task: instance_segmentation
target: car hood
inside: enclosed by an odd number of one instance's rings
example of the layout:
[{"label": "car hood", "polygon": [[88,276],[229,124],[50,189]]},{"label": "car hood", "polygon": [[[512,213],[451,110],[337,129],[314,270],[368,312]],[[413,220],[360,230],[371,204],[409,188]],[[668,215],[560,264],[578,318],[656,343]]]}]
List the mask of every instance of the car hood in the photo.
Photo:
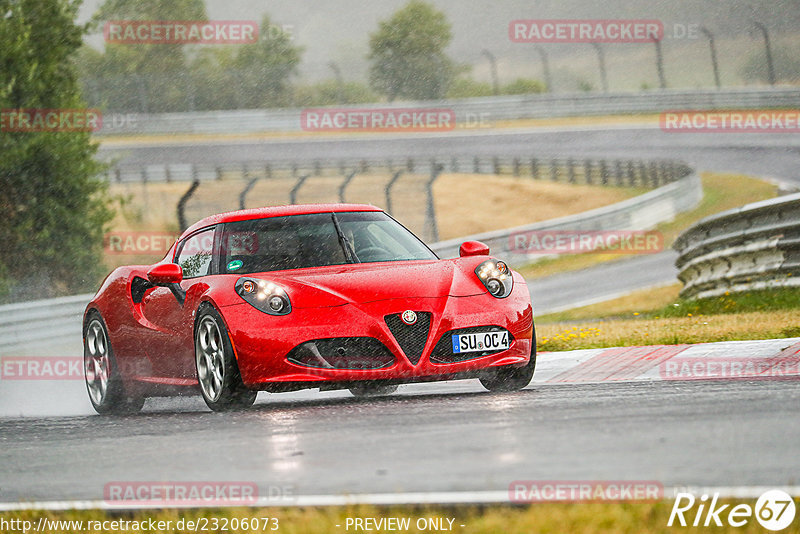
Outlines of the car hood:
[{"label": "car hood", "polygon": [[293,307],[304,308],[335,306],[351,303],[364,303],[397,298],[428,298],[468,296],[485,293],[486,289],[473,273],[474,267],[459,260],[436,260],[430,261],[390,262],[354,264],[258,274],[250,276],[268,279],[282,285],[289,294]]}]

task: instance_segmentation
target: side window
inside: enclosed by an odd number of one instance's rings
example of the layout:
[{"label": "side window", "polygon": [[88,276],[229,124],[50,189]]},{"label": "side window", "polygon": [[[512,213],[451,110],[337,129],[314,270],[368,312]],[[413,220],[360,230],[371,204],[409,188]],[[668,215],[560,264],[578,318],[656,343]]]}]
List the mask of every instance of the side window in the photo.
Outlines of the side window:
[{"label": "side window", "polygon": [[212,261],[214,238],[214,228],[211,228],[198,232],[189,237],[180,245],[179,250],[175,263],[181,266],[184,278],[190,278],[207,275]]}]

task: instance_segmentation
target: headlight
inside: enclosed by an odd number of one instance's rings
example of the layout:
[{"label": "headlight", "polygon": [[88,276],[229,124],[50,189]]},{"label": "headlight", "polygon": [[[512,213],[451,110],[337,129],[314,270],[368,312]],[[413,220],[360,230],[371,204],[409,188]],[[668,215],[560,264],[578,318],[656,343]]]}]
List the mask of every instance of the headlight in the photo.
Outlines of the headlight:
[{"label": "headlight", "polygon": [[235,285],[236,292],[247,302],[254,307],[263,312],[272,315],[286,315],[291,312],[291,304],[287,293],[283,288],[271,282],[255,278],[243,277],[238,279]]},{"label": "headlight", "polygon": [[502,298],[506,297],[511,293],[513,286],[513,276],[507,264],[502,261],[496,260],[487,260],[482,263],[475,269],[475,273],[484,285],[491,295],[497,298]]}]

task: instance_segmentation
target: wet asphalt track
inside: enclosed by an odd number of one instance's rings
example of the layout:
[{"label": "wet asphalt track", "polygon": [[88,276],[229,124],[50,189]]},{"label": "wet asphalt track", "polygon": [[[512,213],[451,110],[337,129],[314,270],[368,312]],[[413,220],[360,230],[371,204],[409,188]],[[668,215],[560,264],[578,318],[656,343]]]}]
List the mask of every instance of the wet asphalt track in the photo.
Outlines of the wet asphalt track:
[{"label": "wet asphalt track", "polygon": [[[0,501],[75,499],[103,499],[103,485],[113,481],[176,480],[252,481],[264,492],[279,486],[297,495],[413,491],[506,490],[514,480],[653,480],[669,485],[718,486],[799,484],[800,466],[796,443],[800,443],[800,383],[795,381],[722,381],[553,385],[535,384],[517,394],[489,394],[475,381],[403,386],[397,396],[360,401],[343,392],[261,395],[254,409],[236,414],[210,414],[199,398],[149,401],[143,415],[124,417],[80,416],[0,420]],[[551,131],[396,139],[239,143],[214,146],[156,147],[101,151],[106,155],[122,155],[128,162],[176,163],[298,157],[485,154],[682,158],[701,170],[729,170],[799,182],[800,140],[795,135],[666,134],[654,129]],[[589,289],[602,296],[637,285],[645,287],[675,279],[668,252],[658,260],[635,258],[610,264],[608,273],[578,272],[564,278],[552,277],[546,290],[532,284],[532,291],[553,294],[546,306],[557,306],[559,291],[584,291],[590,301]],[[64,396],[53,383],[53,394],[43,401],[57,409]],[[79,412],[67,408],[65,413],[87,413],[88,403],[82,396]],[[61,353],[65,347],[52,347],[43,353]],[[24,399],[23,382],[13,385]],[[30,397],[24,403],[37,404],[44,400]],[[73,383],[68,390],[84,395]]]},{"label": "wet asphalt track", "polygon": [[573,385],[532,385],[519,393],[499,394],[484,393],[476,380],[405,388],[396,396],[362,401],[343,393],[261,396],[251,411],[229,414],[208,413],[198,398],[162,401],[159,408],[148,402],[147,413],[135,416],[0,420],[0,501],[74,499],[103,499],[104,485],[119,481],[242,481],[258,483],[261,495],[278,488],[293,495],[310,495],[378,492],[504,490],[515,480],[654,480],[667,486],[790,485],[800,481],[800,457],[794,444],[800,443],[800,382],[728,381],[633,383]]},{"label": "wet asphalt track", "polygon": [[435,157],[446,158],[456,155],[543,157],[667,158],[684,160],[699,170],[730,171],[779,178],[788,182],[800,183],[797,170],[800,166],[800,137],[795,134],[683,133],[666,133],[657,128],[629,125],[497,130],[493,131],[457,131],[443,134],[389,135],[366,138],[336,137],[295,140],[246,140],[167,145],[162,144],[134,146],[101,146],[100,153],[105,158],[117,157],[122,164],[226,163],[275,159],[295,159],[299,161],[311,161],[315,159]]}]

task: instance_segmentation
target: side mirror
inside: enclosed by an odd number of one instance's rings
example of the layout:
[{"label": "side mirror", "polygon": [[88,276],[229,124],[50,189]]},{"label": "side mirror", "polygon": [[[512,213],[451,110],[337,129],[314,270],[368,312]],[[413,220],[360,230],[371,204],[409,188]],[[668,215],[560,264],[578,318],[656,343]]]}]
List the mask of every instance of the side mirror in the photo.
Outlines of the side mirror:
[{"label": "side mirror", "polygon": [[476,256],[489,255],[489,246],[481,242],[477,241],[468,241],[461,244],[459,251],[459,256],[461,257]]},{"label": "side mirror", "polygon": [[154,285],[159,286],[167,286],[178,283],[182,281],[182,268],[176,264],[169,263],[165,264],[159,264],[150,269],[147,274],[149,282]]}]

